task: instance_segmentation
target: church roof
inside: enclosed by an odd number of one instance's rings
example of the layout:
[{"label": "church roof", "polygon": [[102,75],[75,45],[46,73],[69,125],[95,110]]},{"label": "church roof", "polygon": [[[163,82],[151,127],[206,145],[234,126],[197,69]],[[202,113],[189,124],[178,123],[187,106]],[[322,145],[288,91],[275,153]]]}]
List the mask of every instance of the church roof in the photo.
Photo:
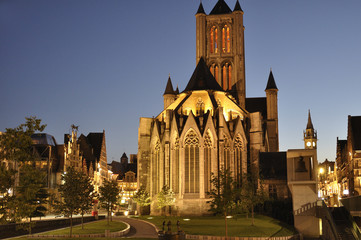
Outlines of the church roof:
[{"label": "church roof", "polygon": [[169,76],[166,87],[165,91],[163,95],[168,94],[173,94],[175,93],[173,87],[170,76]]},{"label": "church roof", "polygon": [[238,0],[237,0],[236,5],[235,3],[234,11],[242,11],[243,13],[243,11]]},{"label": "church roof", "polygon": [[183,92],[199,90],[207,90],[224,91],[222,88],[215,79],[210,71],[203,58],[201,58],[198,63],[184,91]]},{"label": "church roof", "polygon": [[260,97],[256,98],[246,98],[245,105],[247,111],[251,113],[256,112],[261,112],[262,115],[265,119],[267,116],[267,101],[266,97]]},{"label": "church roof", "polygon": [[361,150],[361,116],[350,116],[350,119],[349,124],[351,124],[351,128],[352,140],[353,140],[352,142],[354,150]]},{"label": "church roof", "polygon": [[232,13],[232,11],[224,0],[218,0],[218,1],[210,13],[210,15],[225,14]]},{"label": "church roof", "polygon": [[200,4],[196,14],[205,14],[205,12],[201,1]]},{"label": "church roof", "polygon": [[285,152],[260,152],[259,157],[260,176],[265,180],[270,179],[287,180],[287,153]]},{"label": "church roof", "polygon": [[309,109],[308,117],[308,121],[306,129],[314,129],[311,118],[310,111]]},{"label": "church roof", "polygon": [[266,88],[265,90],[275,89],[279,90],[278,89],[275,82],[272,71],[271,69],[269,76]]}]

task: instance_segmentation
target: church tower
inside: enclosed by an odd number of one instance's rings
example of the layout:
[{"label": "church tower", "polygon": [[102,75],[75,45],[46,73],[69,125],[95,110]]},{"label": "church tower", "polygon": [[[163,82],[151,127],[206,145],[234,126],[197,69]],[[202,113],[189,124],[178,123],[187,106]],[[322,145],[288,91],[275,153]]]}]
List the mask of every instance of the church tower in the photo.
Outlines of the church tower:
[{"label": "church tower", "polygon": [[231,92],[234,97],[237,98],[239,105],[245,109],[245,78],[244,43],[243,11],[238,1],[236,2],[233,12],[224,0],[218,0],[218,1],[208,16],[205,12],[201,2],[196,15],[196,56],[197,64],[202,56],[205,60],[207,65],[215,78],[223,90]]},{"label": "church tower", "polygon": [[308,122],[306,128],[306,129],[304,132],[304,137],[305,149],[316,149],[317,147],[317,133],[314,129],[311,118],[310,111],[309,109],[308,118]]},{"label": "church tower", "polygon": [[277,152],[279,151],[278,132],[278,98],[278,89],[275,82],[272,71],[271,69],[269,76],[266,88],[265,90],[266,94],[267,110],[267,129],[269,141],[269,151],[273,152]]}]

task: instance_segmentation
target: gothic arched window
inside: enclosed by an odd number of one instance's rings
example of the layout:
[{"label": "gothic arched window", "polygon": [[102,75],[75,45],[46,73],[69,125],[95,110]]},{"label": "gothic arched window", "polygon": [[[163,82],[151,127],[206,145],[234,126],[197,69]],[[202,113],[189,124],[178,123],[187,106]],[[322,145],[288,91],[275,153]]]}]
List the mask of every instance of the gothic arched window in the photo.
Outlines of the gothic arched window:
[{"label": "gothic arched window", "polygon": [[212,140],[210,135],[208,131],[204,138],[204,180],[205,192],[209,192],[211,189],[211,182],[210,184],[211,176],[211,158]]},{"label": "gothic arched window", "polygon": [[199,140],[197,135],[192,129],[187,135],[185,138],[185,143],[184,141],[185,149],[185,165],[184,174],[185,178],[184,180],[185,186],[184,191],[185,189],[185,193],[199,193]]},{"label": "gothic arched window", "polygon": [[158,185],[159,179],[158,181],[160,169],[160,141],[158,140],[155,145],[153,150],[152,159],[152,163],[151,167],[152,174],[153,194],[156,194],[159,190]]},{"label": "gothic arched window", "polygon": [[238,134],[235,139],[234,146],[234,161],[236,178],[238,183],[240,183],[242,179],[242,152],[243,146],[241,138],[239,134]]},{"label": "gothic arched window", "polygon": [[172,183],[172,189],[174,193],[178,193],[179,191],[179,139],[180,138],[176,137],[173,151],[174,155],[173,160],[174,158],[173,166]]},{"label": "gothic arched window", "polygon": [[213,26],[210,31],[210,52],[213,53],[218,53],[218,29],[214,26]]},{"label": "gothic arched window", "polygon": [[225,169],[228,169],[232,171],[231,166],[231,150],[230,143],[227,137],[225,135],[224,137],[224,161]]},{"label": "gothic arched window", "polygon": [[204,113],[205,105],[202,99],[200,98],[199,98],[196,105],[196,114],[197,116],[202,114]]},{"label": "gothic arched window", "polygon": [[222,49],[223,53],[230,53],[230,29],[226,24],[222,29]]},{"label": "gothic arched window", "polygon": [[232,87],[232,80],[231,82],[232,74],[232,68],[231,64],[227,63],[225,63],[222,67],[221,78],[222,76],[221,86],[222,86],[224,90],[230,90]]},{"label": "gothic arched window", "polygon": [[212,64],[210,67],[210,70],[212,74],[218,83],[219,68],[216,64]]}]

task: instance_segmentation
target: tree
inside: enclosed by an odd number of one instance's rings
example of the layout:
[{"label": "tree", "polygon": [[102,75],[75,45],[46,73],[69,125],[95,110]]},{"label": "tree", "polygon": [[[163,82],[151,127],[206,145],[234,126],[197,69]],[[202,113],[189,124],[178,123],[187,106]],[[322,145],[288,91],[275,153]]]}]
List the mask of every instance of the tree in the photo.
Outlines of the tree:
[{"label": "tree", "polygon": [[141,186],[138,190],[136,194],[134,194],[133,199],[140,207],[139,215],[141,215],[142,209],[142,208],[151,204],[150,196],[148,192],[146,190],[144,186]]},{"label": "tree", "polygon": [[174,194],[167,185],[164,185],[161,191],[158,193],[157,198],[157,204],[159,209],[163,209],[164,208],[169,207],[170,212],[171,214],[171,206],[174,204],[175,200]]},{"label": "tree", "polygon": [[70,238],[72,235],[72,221],[73,215],[79,212],[81,204],[81,197],[80,197],[82,189],[81,186],[82,173],[78,172],[72,167],[68,167],[67,172],[62,175],[62,180],[63,184],[59,187],[59,191],[63,200],[56,206],[57,210],[67,216],[70,216]]},{"label": "tree", "polygon": [[251,213],[252,223],[252,227],[254,224],[254,210],[255,206],[259,204],[263,204],[267,199],[267,196],[263,188],[263,184],[259,184],[257,183],[259,182],[254,180],[253,182],[251,178],[249,180],[244,182],[242,186],[241,193],[241,197],[239,203],[238,201],[238,206],[246,212],[248,217],[248,213]]},{"label": "tree", "polygon": [[[6,128],[6,131],[0,136],[0,160],[2,161],[6,160],[8,162],[8,166],[6,168],[3,164],[0,171],[0,192],[5,192],[4,197],[1,201],[1,221],[22,221],[24,217],[30,219],[27,229],[31,232],[31,213],[36,209],[37,201],[35,200],[37,192],[42,188],[43,182],[43,175],[35,166],[36,157],[33,153],[33,144],[31,136],[36,132],[42,132],[46,126],[41,124],[41,120],[34,117],[29,117],[24,124],[20,124],[18,127],[12,128]],[[10,196],[11,189],[14,195]]]},{"label": "tree", "polygon": [[101,206],[107,210],[108,216],[108,226],[109,224],[109,218],[111,218],[111,214],[110,214],[117,203],[118,201],[120,190],[116,181],[112,180],[110,181],[106,179],[105,179],[102,186],[99,189],[100,196],[99,199],[101,203]]},{"label": "tree", "polygon": [[83,225],[84,221],[84,214],[89,211],[92,207],[92,201],[93,199],[96,195],[94,191],[94,187],[89,177],[83,174],[80,174],[81,178],[79,182],[81,191],[79,192],[80,202],[79,210],[82,217],[82,230],[84,227]]},{"label": "tree", "polygon": [[224,216],[225,222],[225,234],[226,240],[228,236],[227,219],[227,215],[236,207],[235,201],[237,197],[238,193],[236,186],[236,183],[232,177],[229,169],[221,168],[218,172],[218,176],[213,173],[212,172],[211,179],[212,190],[208,193],[210,198],[213,200],[207,202],[210,203],[210,211],[216,214],[220,214]]},{"label": "tree", "polygon": [[12,169],[8,169],[5,165],[5,164],[0,163],[0,195],[3,197],[0,197],[0,224],[6,223],[10,221],[11,217],[10,212],[10,203],[13,202],[14,196],[12,196],[11,191],[14,185],[15,179],[15,175],[16,171]]}]

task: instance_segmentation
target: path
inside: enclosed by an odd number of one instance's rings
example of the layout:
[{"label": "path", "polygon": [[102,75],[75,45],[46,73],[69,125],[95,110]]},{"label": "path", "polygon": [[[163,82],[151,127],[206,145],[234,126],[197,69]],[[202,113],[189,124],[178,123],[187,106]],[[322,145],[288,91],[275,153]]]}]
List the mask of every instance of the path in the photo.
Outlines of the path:
[{"label": "path", "polygon": [[114,218],[121,221],[128,223],[131,226],[130,231],[125,237],[140,238],[158,238],[158,235],[156,230],[153,225],[144,221],[139,220],[131,218],[123,217],[112,217]]}]

